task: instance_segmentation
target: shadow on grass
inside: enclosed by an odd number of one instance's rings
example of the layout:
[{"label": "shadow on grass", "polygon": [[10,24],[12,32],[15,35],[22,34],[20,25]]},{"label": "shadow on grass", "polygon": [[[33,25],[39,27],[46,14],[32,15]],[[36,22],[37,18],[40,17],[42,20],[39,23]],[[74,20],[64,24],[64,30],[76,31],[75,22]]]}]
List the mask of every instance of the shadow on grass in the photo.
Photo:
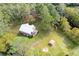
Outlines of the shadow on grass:
[{"label": "shadow on grass", "polygon": [[30,39],[34,37],[32,36],[23,35],[23,34],[19,32],[17,35],[18,36],[22,37],[26,37]]}]

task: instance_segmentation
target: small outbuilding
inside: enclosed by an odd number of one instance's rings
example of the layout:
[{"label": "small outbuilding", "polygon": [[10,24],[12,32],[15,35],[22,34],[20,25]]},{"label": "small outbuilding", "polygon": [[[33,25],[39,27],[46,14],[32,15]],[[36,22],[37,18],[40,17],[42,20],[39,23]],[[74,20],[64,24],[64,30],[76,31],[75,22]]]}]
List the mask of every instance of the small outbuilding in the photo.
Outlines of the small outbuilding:
[{"label": "small outbuilding", "polygon": [[54,47],[56,46],[56,44],[55,40],[50,40],[48,43],[49,46]]},{"label": "small outbuilding", "polygon": [[21,34],[22,33],[24,35],[31,36],[35,36],[38,32],[38,31],[34,25],[29,25],[29,23],[25,23],[27,24],[22,24],[19,30]]}]

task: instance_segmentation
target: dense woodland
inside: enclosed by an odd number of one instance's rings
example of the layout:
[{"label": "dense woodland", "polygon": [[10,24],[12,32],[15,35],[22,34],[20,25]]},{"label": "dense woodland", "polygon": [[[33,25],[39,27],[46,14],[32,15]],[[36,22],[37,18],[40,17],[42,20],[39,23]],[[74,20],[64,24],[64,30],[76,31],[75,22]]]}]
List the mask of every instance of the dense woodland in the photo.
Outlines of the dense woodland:
[{"label": "dense woodland", "polygon": [[[7,56],[73,56],[71,55],[79,56],[79,4],[74,3],[73,5],[73,3],[69,4],[64,4],[64,3],[62,4],[52,3],[50,4],[0,4],[0,55]],[[39,31],[37,35],[31,38],[23,35],[19,35],[19,29],[22,23],[23,24],[25,23],[34,24],[37,28],[38,32]],[[52,39],[56,41],[56,46],[52,48],[48,45],[48,41],[51,39]],[[42,48],[46,47],[50,50],[48,52],[44,52],[43,53]]]}]

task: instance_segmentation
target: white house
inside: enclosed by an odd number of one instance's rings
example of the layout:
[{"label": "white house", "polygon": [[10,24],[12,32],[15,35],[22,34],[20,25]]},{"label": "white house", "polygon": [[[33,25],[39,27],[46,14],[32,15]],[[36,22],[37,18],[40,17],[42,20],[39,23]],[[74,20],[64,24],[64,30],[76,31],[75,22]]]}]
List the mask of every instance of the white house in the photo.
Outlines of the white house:
[{"label": "white house", "polygon": [[38,31],[37,31],[35,26],[33,25],[29,25],[29,23],[25,23],[27,24],[22,24],[19,30],[22,34],[29,36],[33,36],[37,34]]}]

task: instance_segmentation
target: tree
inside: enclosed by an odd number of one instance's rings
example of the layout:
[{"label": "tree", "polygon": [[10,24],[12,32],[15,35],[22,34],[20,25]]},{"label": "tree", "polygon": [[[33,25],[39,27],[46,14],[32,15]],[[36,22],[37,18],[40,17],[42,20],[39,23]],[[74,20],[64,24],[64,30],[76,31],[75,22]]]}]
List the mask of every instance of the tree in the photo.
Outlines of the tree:
[{"label": "tree", "polygon": [[71,26],[70,26],[68,21],[67,18],[63,17],[62,16],[60,23],[60,27],[63,31],[67,32],[67,31],[71,30]]},{"label": "tree", "polygon": [[22,37],[19,36],[15,37],[13,41],[10,43],[11,47],[7,53],[9,54],[7,55],[13,54],[11,55],[16,55],[16,54],[21,56],[25,56],[26,55],[28,50],[31,46],[31,45],[28,41],[29,39],[25,37]]},{"label": "tree", "polygon": [[72,26],[73,27],[79,27],[79,10],[75,8],[72,8],[68,7],[66,8],[65,9],[65,14],[66,12],[65,16],[69,19],[68,20]]},{"label": "tree", "polygon": [[57,21],[55,22],[60,21],[60,16],[56,9],[55,10],[55,6],[51,4],[47,4],[47,5],[49,12],[53,19],[52,18],[53,22]]},{"label": "tree", "polygon": [[[13,22],[15,25],[23,23],[23,18],[24,14],[23,16],[24,13],[29,13],[30,14],[31,9],[33,9],[35,7],[30,4],[0,4],[2,14],[3,12],[4,14],[9,16],[9,19],[7,19],[11,25]],[[16,7],[17,7],[17,8],[16,9]],[[30,7],[30,8],[29,9],[29,7]],[[6,18],[7,18],[7,17],[6,16]]]},{"label": "tree", "polygon": [[40,18],[40,24],[39,22],[38,28],[42,30],[40,31],[46,31],[46,32],[50,30],[51,26],[51,22],[53,19],[49,12],[49,11],[46,5],[42,4],[38,4],[36,7],[36,11],[38,16],[40,16],[41,20]]},{"label": "tree", "polygon": [[59,12],[60,16],[64,16],[65,13],[64,10],[66,7],[67,6],[63,3],[60,4],[59,3],[56,7],[56,10]]},{"label": "tree", "polygon": [[4,35],[6,31],[7,32],[9,29],[8,24],[9,26],[8,21],[7,19],[9,19],[9,16],[5,14],[5,16],[0,10],[0,36]]},{"label": "tree", "polygon": [[79,35],[78,37],[79,33],[79,28],[73,28],[73,29],[67,32],[65,32],[65,34],[71,41],[77,45],[79,44]]},{"label": "tree", "polygon": [[10,43],[14,40],[12,39],[16,36],[12,33],[5,33],[4,35],[0,37],[0,51],[1,53],[6,55],[10,47]]},{"label": "tree", "polygon": [[79,6],[79,3],[66,3],[67,7],[74,7]]}]

